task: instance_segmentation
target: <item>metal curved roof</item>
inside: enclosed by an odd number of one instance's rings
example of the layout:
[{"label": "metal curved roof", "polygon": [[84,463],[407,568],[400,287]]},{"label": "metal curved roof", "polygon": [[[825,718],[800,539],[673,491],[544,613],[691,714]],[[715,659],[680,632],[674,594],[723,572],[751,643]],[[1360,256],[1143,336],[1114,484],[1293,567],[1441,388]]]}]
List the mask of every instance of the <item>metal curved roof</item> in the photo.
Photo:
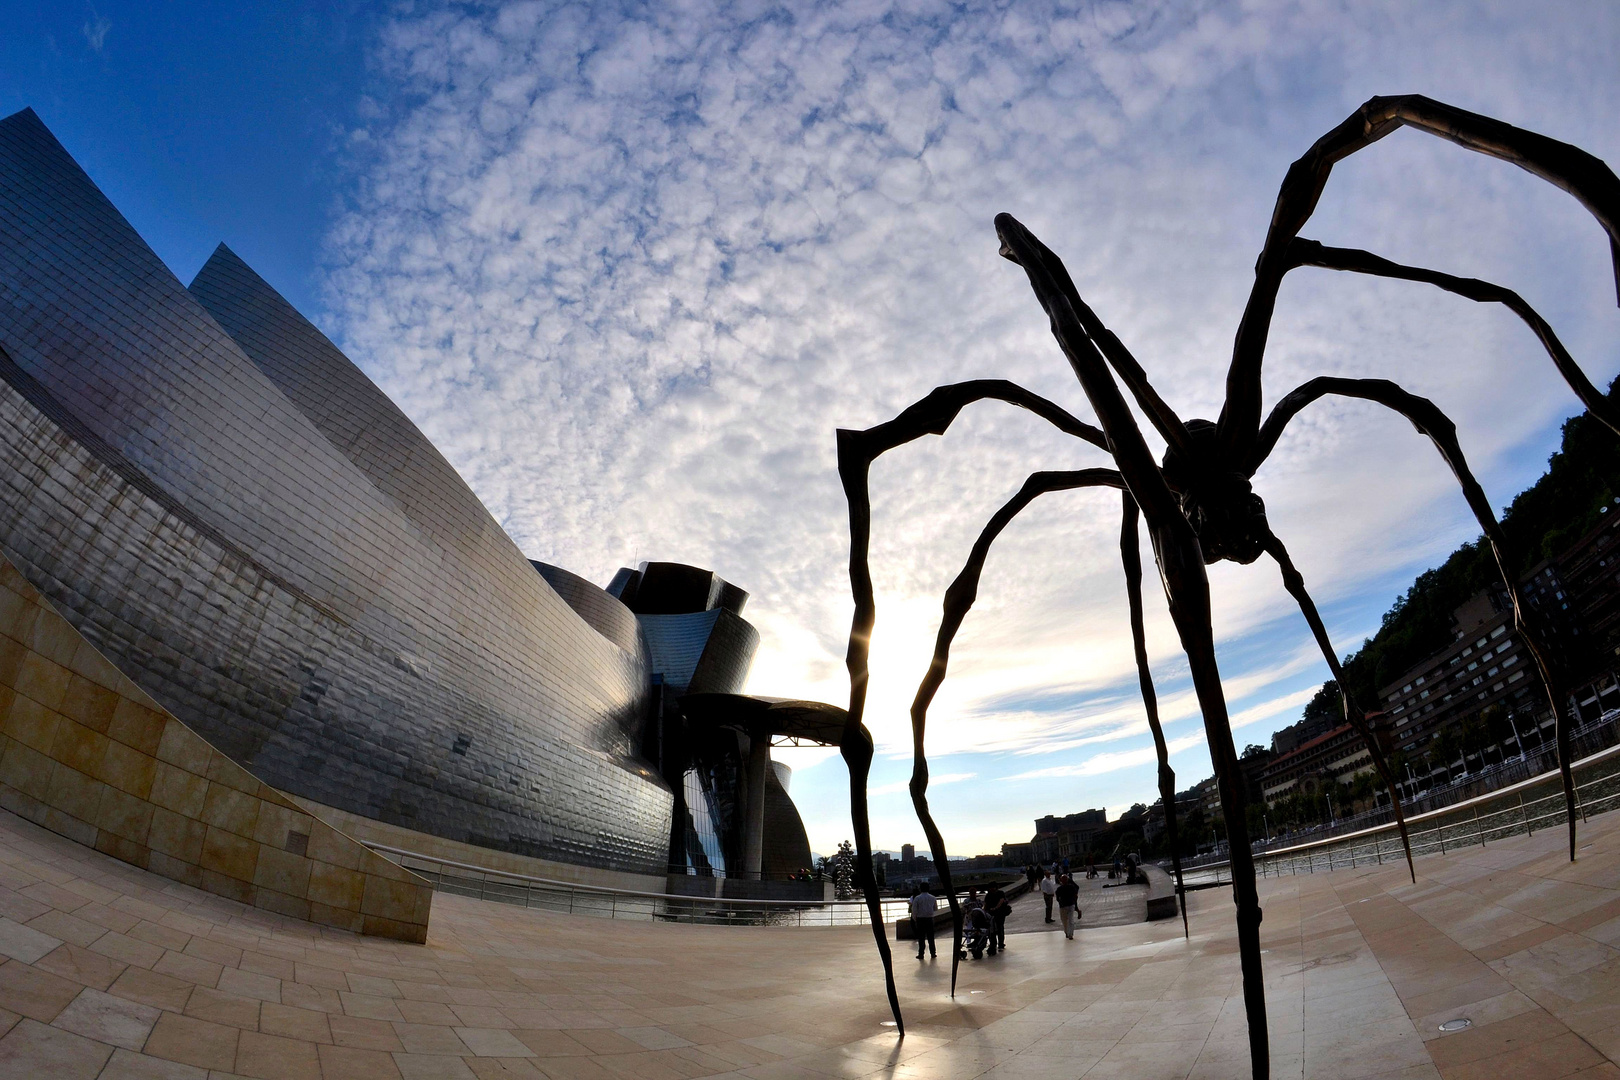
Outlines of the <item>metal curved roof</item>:
[{"label": "metal curved roof", "polygon": [[718,725],[756,730],[763,726],[768,729],[773,737],[796,743],[812,743],[831,746],[840,746],[848,713],[845,709],[822,702],[738,694],[700,693],[683,696],[679,703],[689,719]]}]

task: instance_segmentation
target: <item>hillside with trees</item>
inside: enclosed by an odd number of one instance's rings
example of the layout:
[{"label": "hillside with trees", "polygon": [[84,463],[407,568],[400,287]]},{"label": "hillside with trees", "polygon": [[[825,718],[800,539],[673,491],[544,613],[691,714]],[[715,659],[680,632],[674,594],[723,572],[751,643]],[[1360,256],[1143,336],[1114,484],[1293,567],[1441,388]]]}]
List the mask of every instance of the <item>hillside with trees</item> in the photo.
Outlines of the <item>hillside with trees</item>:
[{"label": "hillside with trees", "polygon": [[[1563,424],[1561,445],[1540,479],[1513,499],[1500,517],[1508,546],[1522,573],[1564,550],[1597,525],[1603,511],[1620,492],[1620,439],[1585,411]],[[1379,630],[1344,660],[1344,672],[1354,698],[1365,710],[1378,708],[1377,690],[1446,645],[1452,640],[1452,614],[1456,607],[1484,589],[1500,585],[1500,575],[1489,545],[1482,536],[1459,547],[1439,566],[1424,572],[1383,616]],[[1304,718],[1341,714],[1338,685],[1330,680],[1305,707]],[[1620,389],[1620,376],[1609,385],[1607,396],[1612,399]]]}]

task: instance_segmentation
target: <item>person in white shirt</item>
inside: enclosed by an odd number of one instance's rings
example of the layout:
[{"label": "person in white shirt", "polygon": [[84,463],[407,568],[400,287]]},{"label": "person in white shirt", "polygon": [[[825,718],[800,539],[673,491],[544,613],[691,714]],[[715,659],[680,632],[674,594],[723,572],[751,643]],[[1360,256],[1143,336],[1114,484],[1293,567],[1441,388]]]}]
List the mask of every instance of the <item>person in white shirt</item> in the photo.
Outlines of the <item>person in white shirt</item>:
[{"label": "person in white shirt", "polygon": [[917,959],[923,960],[925,943],[930,958],[937,958],[934,928],[938,905],[936,897],[923,886],[910,898],[910,910],[913,930],[918,946]]},{"label": "person in white shirt", "polygon": [[1045,923],[1053,923],[1053,908],[1054,898],[1057,888],[1057,883],[1051,871],[1047,870],[1043,874],[1039,884],[1040,890],[1043,896],[1045,907]]}]

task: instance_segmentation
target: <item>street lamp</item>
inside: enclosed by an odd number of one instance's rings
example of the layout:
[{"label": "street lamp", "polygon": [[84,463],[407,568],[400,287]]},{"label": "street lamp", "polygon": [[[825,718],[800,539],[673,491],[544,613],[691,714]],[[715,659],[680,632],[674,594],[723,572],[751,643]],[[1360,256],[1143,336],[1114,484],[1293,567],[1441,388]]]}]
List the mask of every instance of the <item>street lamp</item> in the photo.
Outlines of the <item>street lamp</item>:
[{"label": "street lamp", "polygon": [[1516,725],[1515,718],[1515,712],[1510,709],[1507,714],[1519,751],[1519,759],[1522,763],[1526,758],[1526,755],[1519,732]]}]

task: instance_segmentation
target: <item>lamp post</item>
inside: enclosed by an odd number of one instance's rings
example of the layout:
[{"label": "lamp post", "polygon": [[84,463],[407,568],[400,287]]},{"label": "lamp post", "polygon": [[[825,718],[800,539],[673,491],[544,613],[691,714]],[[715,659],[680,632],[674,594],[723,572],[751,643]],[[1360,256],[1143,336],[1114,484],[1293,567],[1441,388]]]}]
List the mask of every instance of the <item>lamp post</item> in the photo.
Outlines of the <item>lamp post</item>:
[{"label": "lamp post", "polygon": [[1519,759],[1522,763],[1526,758],[1526,755],[1520,735],[1516,725],[1515,716],[1515,712],[1510,709],[1507,714],[1519,752]]}]

